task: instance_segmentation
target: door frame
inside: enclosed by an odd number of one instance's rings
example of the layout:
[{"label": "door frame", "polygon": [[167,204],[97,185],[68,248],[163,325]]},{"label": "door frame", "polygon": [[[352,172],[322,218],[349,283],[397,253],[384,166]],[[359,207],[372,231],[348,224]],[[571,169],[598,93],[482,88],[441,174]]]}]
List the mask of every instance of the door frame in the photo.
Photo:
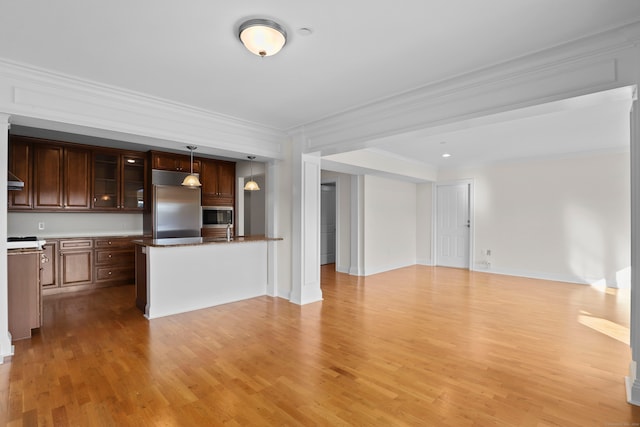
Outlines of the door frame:
[{"label": "door frame", "polygon": [[[337,186],[337,182],[321,182],[321,188],[320,195],[321,193],[320,216],[320,225],[321,223],[320,232],[322,236],[322,224],[323,218],[325,211],[322,205],[322,186],[329,186],[333,187],[334,217],[334,243],[333,248],[334,264],[338,265],[338,256],[337,252],[338,244],[338,201]],[[321,261],[321,265],[327,265],[322,263],[323,255],[322,249],[323,243],[322,237],[320,242],[321,246],[320,255]]]},{"label": "door frame", "polygon": [[[320,179],[320,186],[327,184],[335,186],[335,215],[336,223],[335,240],[334,244],[335,246],[334,250],[335,258],[335,270],[340,272],[339,269],[339,262],[341,259],[340,245],[341,227],[342,227],[340,219],[341,206],[340,203],[340,179],[332,177],[331,178],[325,179]],[[319,217],[318,225],[320,228],[320,223],[322,219]],[[320,254],[321,249],[319,246],[318,250]],[[320,215],[322,214],[320,206]]]},{"label": "door frame", "polygon": [[469,262],[468,271],[475,271],[475,263],[474,250],[475,244],[474,233],[475,235],[474,183],[474,179],[461,179],[459,180],[451,180],[439,181],[434,184],[434,191],[432,191],[432,236],[431,252],[433,255],[432,260],[433,266],[437,266],[437,238],[438,240],[437,231],[437,201],[438,187],[442,186],[461,185],[468,185],[469,191],[469,215],[470,225],[469,229],[468,256]]}]

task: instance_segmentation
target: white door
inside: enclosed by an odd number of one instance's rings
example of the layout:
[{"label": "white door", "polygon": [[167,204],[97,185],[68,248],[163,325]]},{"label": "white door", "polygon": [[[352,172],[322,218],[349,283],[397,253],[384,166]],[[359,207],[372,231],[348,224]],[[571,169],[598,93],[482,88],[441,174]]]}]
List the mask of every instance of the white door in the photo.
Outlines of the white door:
[{"label": "white door", "polygon": [[336,222],[336,189],[335,184],[321,184],[321,265],[335,263]]},{"label": "white door", "polygon": [[464,268],[469,268],[470,213],[470,184],[436,185],[436,236],[437,240],[436,247],[436,264],[442,266]]}]

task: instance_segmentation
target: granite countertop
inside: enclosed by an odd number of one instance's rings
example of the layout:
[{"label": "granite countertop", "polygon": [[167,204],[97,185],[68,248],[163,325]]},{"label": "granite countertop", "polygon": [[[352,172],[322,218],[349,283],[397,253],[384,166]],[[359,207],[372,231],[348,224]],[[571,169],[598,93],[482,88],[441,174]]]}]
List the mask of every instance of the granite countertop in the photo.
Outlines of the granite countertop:
[{"label": "granite countertop", "polygon": [[241,243],[263,241],[273,241],[284,240],[281,238],[277,238],[261,236],[235,236],[229,242],[223,237],[196,237],[174,238],[156,239],[146,238],[137,240],[133,240],[133,243],[141,246],[162,247],[191,246],[195,246],[207,244],[226,244]]},{"label": "granite countertop", "polygon": [[7,252],[8,255],[29,254],[34,253],[42,253],[43,251],[42,249],[34,248],[15,248],[13,249],[8,249]]}]

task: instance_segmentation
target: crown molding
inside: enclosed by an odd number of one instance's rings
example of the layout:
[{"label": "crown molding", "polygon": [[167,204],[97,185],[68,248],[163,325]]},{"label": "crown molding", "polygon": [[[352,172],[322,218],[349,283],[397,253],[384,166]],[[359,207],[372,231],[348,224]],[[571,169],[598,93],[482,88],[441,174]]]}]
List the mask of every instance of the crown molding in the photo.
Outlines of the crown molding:
[{"label": "crown molding", "polygon": [[74,126],[117,132],[121,135],[129,134],[138,138],[143,137],[152,140],[174,141],[180,145],[188,144],[210,147],[231,153],[235,152],[242,153],[251,152],[259,156],[270,158],[279,158],[283,157],[281,144],[288,136],[282,131],[235,118],[131,91],[50,71],[0,58],[0,111],[26,120],[64,123],[71,132]]},{"label": "crown molding", "polygon": [[305,149],[311,151],[320,151],[324,154],[335,153],[369,147],[375,144],[376,139],[407,132],[439,126],[591,93],[637,84],[639,78],[636,71],[639,61],[640,21],[481,69],[476,70],[327,117],[299,127],[304,130],[307,142]]}]

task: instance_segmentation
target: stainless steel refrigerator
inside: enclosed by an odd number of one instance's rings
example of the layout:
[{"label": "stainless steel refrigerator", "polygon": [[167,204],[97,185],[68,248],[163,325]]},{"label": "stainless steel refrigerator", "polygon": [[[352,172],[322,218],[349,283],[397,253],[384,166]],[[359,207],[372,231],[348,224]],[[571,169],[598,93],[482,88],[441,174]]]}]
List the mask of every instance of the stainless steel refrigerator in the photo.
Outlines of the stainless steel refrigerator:
[{"label": "stainless steel refrigerator", "polygon": [[193,188],[171,185],[152,185],[151,221],[151,230],[145,230],[145,234],[151,232],[153,239],[191,237],[201,237],[201,192],[200,188]]}]

